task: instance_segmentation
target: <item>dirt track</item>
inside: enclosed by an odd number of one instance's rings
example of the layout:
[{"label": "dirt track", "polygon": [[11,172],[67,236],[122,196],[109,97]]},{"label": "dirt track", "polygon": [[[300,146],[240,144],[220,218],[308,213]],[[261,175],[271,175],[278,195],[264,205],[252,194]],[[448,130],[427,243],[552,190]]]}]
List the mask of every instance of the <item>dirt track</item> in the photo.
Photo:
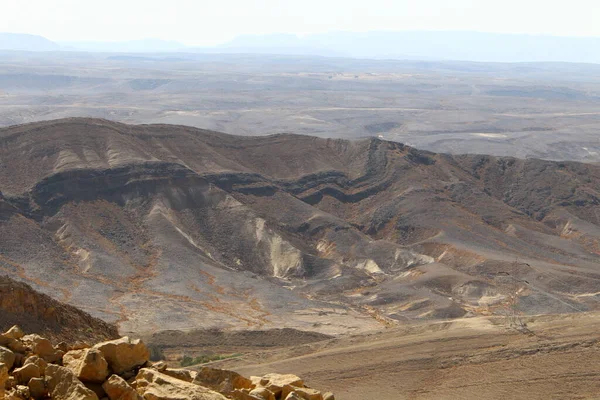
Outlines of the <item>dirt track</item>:
[{"label": "dirt track", "polygon": [[[594,314],[565,316],[533,318],[527,323],[533,334],[528,335],[507,329],[501,319],[490,320],[485,318],[467,319],[449,323],[440,323],[409,327],[372,335],[340,339],[305,350],[317,352],[293,358],[276,361],[277,355],[270,354],[268,363],[249,365],[257,359],[231,360],[224,364],[246,375],[261,374],[270,371],[302,375],[310,386],[332,389],[340,400],[376,399],[380,400],[419,399],[581,399],[600,398],[600,345],[598,333],[600,315]],[[285,358],[294,351],[283,351],[278,357]]]}]

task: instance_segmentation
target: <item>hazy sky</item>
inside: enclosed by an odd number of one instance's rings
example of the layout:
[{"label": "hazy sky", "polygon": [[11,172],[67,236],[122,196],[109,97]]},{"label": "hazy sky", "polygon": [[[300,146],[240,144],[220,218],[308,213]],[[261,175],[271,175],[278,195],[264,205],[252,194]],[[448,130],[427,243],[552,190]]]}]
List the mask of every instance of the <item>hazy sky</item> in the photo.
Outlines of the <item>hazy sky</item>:
[{"label": "hazy sky", "polygon": [[600,36],[600,0],[305,0],[295,1],[273,0],[197,0],[0,0],[0,31],[38,34],[57,41],[112,41],[149,38],[176,40],[188,45],[216,45],[241,34],[290,33],[304,34],[339,30],[356,31],[381,30],[470,30],[488,32],[544,34],[568,36]]}]

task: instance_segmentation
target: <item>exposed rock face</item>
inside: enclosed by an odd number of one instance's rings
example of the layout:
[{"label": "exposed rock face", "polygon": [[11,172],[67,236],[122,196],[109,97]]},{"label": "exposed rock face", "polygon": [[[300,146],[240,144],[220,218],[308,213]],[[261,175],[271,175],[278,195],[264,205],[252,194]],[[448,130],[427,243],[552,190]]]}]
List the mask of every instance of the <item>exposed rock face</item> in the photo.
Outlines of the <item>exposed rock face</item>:
[{"label": "exposed rock face", "polygon": [[0,399],[15,400],[46,399],[69,400],[97,400],[107,398],[111,400],[214,400],[237,399],[262,400],[283,400],[294,393],[308,400],[321,399],[320,392],[304,387],[301,379],[292,375],[280,375],[272,374],[261,378],[247,379],[235,372],[205,367],[198,372],[180,369],[172,370],[163,362],[153,364],[147,360],[149,352],[143,342],[126,337],[97,344],[91,348],[77,349],[66,352],[59,348],[68,349],[74,347],[64,343],[55,347],[46,339],[38,335],[22,335],[20,328],[14,327],[0,337],[9,338],[21,344],[22,353],[16,353],[4,348],[0,355],[8,364],[0,362]]}]

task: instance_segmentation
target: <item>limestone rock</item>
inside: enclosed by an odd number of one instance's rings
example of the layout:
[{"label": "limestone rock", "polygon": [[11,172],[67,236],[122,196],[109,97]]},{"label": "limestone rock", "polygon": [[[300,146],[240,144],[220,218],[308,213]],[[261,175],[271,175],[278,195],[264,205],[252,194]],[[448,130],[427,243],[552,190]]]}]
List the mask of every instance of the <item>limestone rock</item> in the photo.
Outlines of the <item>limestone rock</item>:
[{"label": "limestone rock", "polygon": [[10,350],[4,347],[0,347],[0,363],[2,363],[6,365],[9,370],[13,367],[16,358],[14,353]]},{"label": "limestone rock", "polygon": [[166,369],[166,370],[161,373],[163,373],[174,378],[185,381],[185,382],[192,383],[196,377],[197,376],[197,372],[184,369]]},{"label": "limestone rock", "polygon": [[278,398],[282,393],[284,386],[288,385],[294,387],[304,387],[304,383],[302,379],[295,375],[289,374],[272,374],[268,374],[262,377],[260,381],[260,385],[268,389]]},{"label": "limestone rock", "polygon": [[101,383],[105,381],[109,374],[108,363],[101,352],[96,349],[87,349],[83,350],[76,350],[70,351],[63,356],[63,365],[72,371],[78,379],[85,383],[85,382],[96,383]]},{"label": "limestone rock", "polygon": [[230,397],[235,400],[261,400],[261,399],[251,395],[247,391],[237,389],[232,392],[231,391]]},{"label": "limestone rock", "polygon": [[48,392],[46,386],[44,378],[31,378],[28,385],[31,397],[37,400],[41,399],[47,396]]},{"label": "limestone rock", "polygon": [[117,375],[113,375],[103,384],[103,388],[110,400],[142,400],[141,396],[123,379]]},{"label": "limestone rock", "polygon": [[236,389],[252,389],[255,385],[248,379],[235,372],[231,371],[207,367],[204,367],[200,369],[192,383],[210,388],[223,394],[228,395]]},{"label": "limestone rock", "polygon": [[323,394],[323,400],[335,400],[335,398],[334,394],[330,392],[327,392]]},{"label": "limestone rock", "polygon": [[275,395],[269,390],[263,387],[258,387],[250,391],[250,395],[258,398],[264,400],[276,400]]},{"label": "limestone rock", "polygon": [[322,394],[318,391],[314,389],[306,388],[297,388],[293,391],[297,394],[303,399],[306,400],[323,400],[323,398]]},{"label": "limestone rock", "polygon": [[25,359],[23,363],[23,365],[33,364],[37,366],[40,370],[40,372],[43,376],[48,363],[48,362],[41,358],[37,356],[33,355]]},{"label": "limestone rock", "polygon": [[224,400],[228,399],[221,394],[200,386],[177,379],[165,374],[149,368],[143,368],[138,373],[135,384],[137,392],[146,400],[179,400],[183,399],[190,400]]},{"label": "limestone rock", "polygon": [[23,343],[30,347],[32,352],[36,355],[42,358],[48,362],[53,363],[60,361],[64,353],[61,351],[54,348],[49,340],[42,337],[38,335],[32,334],[34,335],[27,335],[22,338]]},{"label": "limestone rock", "polygon": [[162,361],[160,361],[155,363],[150,367],[154,369],[155,369],[160,372],[164,372],[168,367],[166,363]]},{"label": "limestone rock", "polygon": [[149,351],[145,345],[141,340],[132,340],[128,337],[124,337],[119,339],[100,343],[94,346],[93,349],[99,350],[103,355],[112,371],[117,374],[121,374],[143,365],[149,361],[150,355]]},{"label": "limestone rock", "polygon": [[98,396],[92,391],[84,386],[84,384],[76,378],[74,374],[67,368],[52,364],[49,364],[46,371],[48,390],[53,400],[98,400]]},{"label": "limestone rock", "polygon": [[41,378],[41,372],[38,366],[34,364],[27,364],[22,367],[14,370],[13,375],[16,379],[18,384],[23,385],[27,385],[31,378]]},{"label": "limestone rock", "polygon": [[24,337],[25,335],[21,328],[15,325],[16,326],[11,327],[8,331],[3,334],[4,337],[18,340]]},{"label": "limestone rock", "polygon": [[24,353],[27,349],[25,345],[19,340],[11,338],[3,337],[5,336],[0,335],[0,346],[3,346],[7,348],[16,353]]}]

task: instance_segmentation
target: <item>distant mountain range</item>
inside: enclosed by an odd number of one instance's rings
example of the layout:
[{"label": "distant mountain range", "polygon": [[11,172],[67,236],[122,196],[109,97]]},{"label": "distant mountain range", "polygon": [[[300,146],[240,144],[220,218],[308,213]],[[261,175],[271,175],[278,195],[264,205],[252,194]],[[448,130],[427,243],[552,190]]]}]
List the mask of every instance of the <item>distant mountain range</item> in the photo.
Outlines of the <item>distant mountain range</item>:
[{"label": "distant mountain range", "polygon": [[167,52],[278,54],[295,55],[385,59],[456,60],[491,62],[563,62],[600,63],[600,52],[594,50],[600,49],[600,38],[592,37],[564,37],[536,35],[481,33],[477,32],[460,32],[404,31],[396,32],[374,31],[361,33],[353,32],[335,32],[309,35],[301,37],[291,34],[247,35],[240,36],[229,42],[213,47],[187,47],[182,43],[157,39],[148,39],[118,42],[53,42],[40,36],[20,34],[0,33],[0,50],[45,51],[136,52],[148,53]]},{"label": "distant mountain range", "polygon": [[29,51],[55,51],[60,50],[60,45],[41,36],[25,34],[5,33],[0,33],[0,50]]}]

